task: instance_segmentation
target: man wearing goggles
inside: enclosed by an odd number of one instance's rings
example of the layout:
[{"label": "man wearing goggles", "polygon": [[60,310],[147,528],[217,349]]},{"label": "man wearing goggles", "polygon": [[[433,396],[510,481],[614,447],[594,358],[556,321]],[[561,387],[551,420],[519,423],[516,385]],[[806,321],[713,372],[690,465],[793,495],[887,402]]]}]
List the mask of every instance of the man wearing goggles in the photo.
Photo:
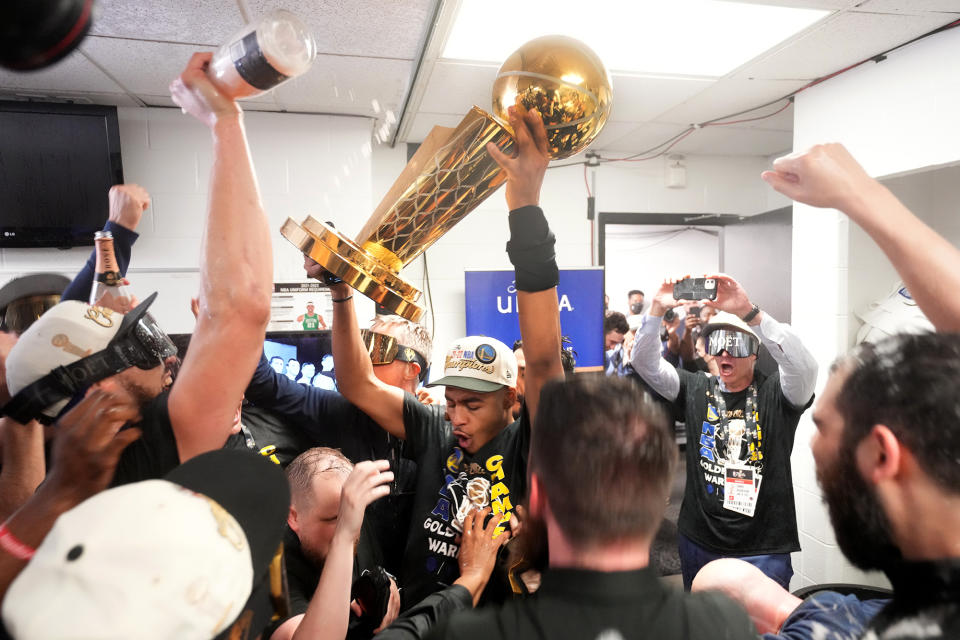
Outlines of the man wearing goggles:
[{"label": "man wearing goggles", "polygon": [[[812,403],[817,371],[816,361],[787,324],[781,324],[752,304],[743,288],[732,277],[717,274],[717,299],[700,303],[720,310],[702,330],[705,352],[716,360],[717,376],[676,369],[661,358],[659,332],[663,314],[680,303],[673,298],[673,282],[667,282],[660,288],[637,334],[631,360],[634,370],[657,392],[683,413],[687,433],[686,488],[678,524],[681,567],[685,586],[688,590],[696,573],[707,562],[722,557],[739,557],[753,564],[787,589],[793,572],[789,553],[799,550],[790,462],[794,436],[801,413]],[[758,349],[763,342],[778,364],[778,371],[767,377],[755,369]]]},{"label": "man wearing goggles", "polygon": [[[18,421],[55,416],[94,388],[107,389],[138,406],[140,416],[135,422],[143,435],[124,451],[112,482],[118,484],[161,477],[187,459],[225,445],[243,447],[243,438],[235,435],[237,409],[261,351],[265,327],[269,319],[273,268],[271,246],[262,240],[270,235],[268,221],[261,207],[239,106],[216,90],[205,73],[210,53],[195,53],[182,73],[171,85],[171,95],[184,112],[203,122],[211,131],[213,146],[209,204],[200,259],[199,318],[175,386],[169,389],[176,352],[166,335],[146,312],[154,299],[153,295],[125,316],[71,300],[54,306],[26,331],[12,350],[6,365],[12,399],[3,410]],[[238,306],[246,310],[242,315],[235,312]]]},{"label": "man wearing goggles", "polygon": [[[371,504],[368,509],[367,522],[376,535],[370,537],[379,543],[384,567],[392,573],[399,574],[405,539],[396,532],[405,528],[410,516],[410,498],[414,488],[415,465],[403,455],[404,442],[388,434],[366,414],[333,389],[299,384],[272,368],[263,355],[244,394],[246,399],[257,407],[270,411],[309,440],[309,445],[337,448],[353,463],[369,460],[389,460],[394,474],[390,495]],[[384,384],[410,394],[416,394],[429,369],[432,340],[424,327],[397,316],[378,316],[367,330],[363,330],[363,349],[377,379]],[[307,575],[293,574],[290,580],[291,591],[305,607],[313,593],[312,585],[317,576],[308,570]],[[315,552],[324,545],[302,530],[297,539],[301,549]],[[428,409],[442,420],[443,406],[432,405]],[[302,449],[291,446],[288,453],[295,457]],[[308,264],[317,265],[307,258]]]}]

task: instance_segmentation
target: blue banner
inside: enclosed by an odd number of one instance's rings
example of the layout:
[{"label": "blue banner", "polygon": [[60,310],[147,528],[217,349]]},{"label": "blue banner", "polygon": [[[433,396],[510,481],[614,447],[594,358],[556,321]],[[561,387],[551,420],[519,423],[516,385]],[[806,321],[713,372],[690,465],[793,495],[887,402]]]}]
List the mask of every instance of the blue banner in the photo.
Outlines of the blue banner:
[{"label": "blue banner", "polygon": [[[602,267],[560,270],[558,293],[562,334],[570,339],[576,354],[577,369],[603,366],[604,274]],[[465,271],[466,328],[467,335],[484,335],[494,337],[510,346],[520,338],[513,270],[481,271],[469,271]]]}]

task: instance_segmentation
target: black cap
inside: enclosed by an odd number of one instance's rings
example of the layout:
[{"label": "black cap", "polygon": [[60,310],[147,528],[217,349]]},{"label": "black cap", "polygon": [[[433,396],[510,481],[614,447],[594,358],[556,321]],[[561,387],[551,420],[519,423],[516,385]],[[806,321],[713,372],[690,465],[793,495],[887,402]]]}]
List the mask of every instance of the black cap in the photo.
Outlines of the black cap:
[{"label": "black cap", "polygon": [[238,449],[220,449],[196,456],[169,472],[164,479],[211,498],[232,515],[244,531],[250,550],[255,585],[263,578],[283,539],[290,502],[289,484],[281,467],[268,459],[251,451]]}]

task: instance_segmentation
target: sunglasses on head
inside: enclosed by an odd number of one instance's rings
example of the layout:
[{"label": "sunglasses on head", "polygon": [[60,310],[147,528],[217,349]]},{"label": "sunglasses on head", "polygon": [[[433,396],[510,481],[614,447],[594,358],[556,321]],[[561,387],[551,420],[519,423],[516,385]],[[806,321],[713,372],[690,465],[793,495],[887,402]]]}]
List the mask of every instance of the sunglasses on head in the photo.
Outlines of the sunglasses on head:
[{"label": "sunglasses on head", "polygon": [[737,358],[744,358],[757,353],[759,346],[759,341],[753,336],[741,331],[729,329],[716,329],[710,333],[707,339],[706,354],[716,356],[725,351],[731,356]]},{"label": "sunglasses on head", "polygon": [[95,383],[133,367],[148,370],[164,364],[166,360],[177,354],[177,348],[147,310],[158,294],[154,293],[126,315],[115,314],[122,317],[121,327],[104,349],[66,365],[56,367],[48,374],[19,391],[0,411],[0,415],[6,415],[23,424],[31,420],[44,418],[43,411],[59,401],[73,397]]},{"label": "sunglasses on head", "polygon": [[374,365],[388,364],[396,360],[407,362],[416,362],[420,367],[419,378],[421,382],[426,378],[428,368],[425,358],[412,348],[401,344],[392,336],[364,329],[360,334],[365,347]]}]

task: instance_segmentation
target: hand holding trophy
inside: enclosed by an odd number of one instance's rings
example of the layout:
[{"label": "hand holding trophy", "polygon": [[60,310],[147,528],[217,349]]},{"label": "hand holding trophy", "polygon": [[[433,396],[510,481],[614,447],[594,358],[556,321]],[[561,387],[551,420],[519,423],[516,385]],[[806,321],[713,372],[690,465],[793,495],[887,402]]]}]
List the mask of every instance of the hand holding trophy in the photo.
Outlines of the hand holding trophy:
[{"label": "hand holding trophy", "polygon": [[[545,144],[551,159],[563,159],[583,150],[596,138],[609,115],[612,101],[610,77],[599,58],[586,45],[566,36],[545,36],[528,42],[511,55],[500,68],[493,89],[493,116],[474,106],[456,128],[434,127],[361,231],[356,242],[342,236],[330,226],[308,216],[301,225],[288,218],[280,233],[309,257],[354,288],[399,315],[417,322],[424,310],[417,303],[422,293],[400,276],[399,272],[497,189],[508,176],[491,154],[499,149],[499,161],[509,163],[516,141],[508,110],[515,106],[514,118],[532,117],[534,108],[543,121],[547,140],[533,142]],[[509,207],[524,206],[530,194],[508,194]]]}]

